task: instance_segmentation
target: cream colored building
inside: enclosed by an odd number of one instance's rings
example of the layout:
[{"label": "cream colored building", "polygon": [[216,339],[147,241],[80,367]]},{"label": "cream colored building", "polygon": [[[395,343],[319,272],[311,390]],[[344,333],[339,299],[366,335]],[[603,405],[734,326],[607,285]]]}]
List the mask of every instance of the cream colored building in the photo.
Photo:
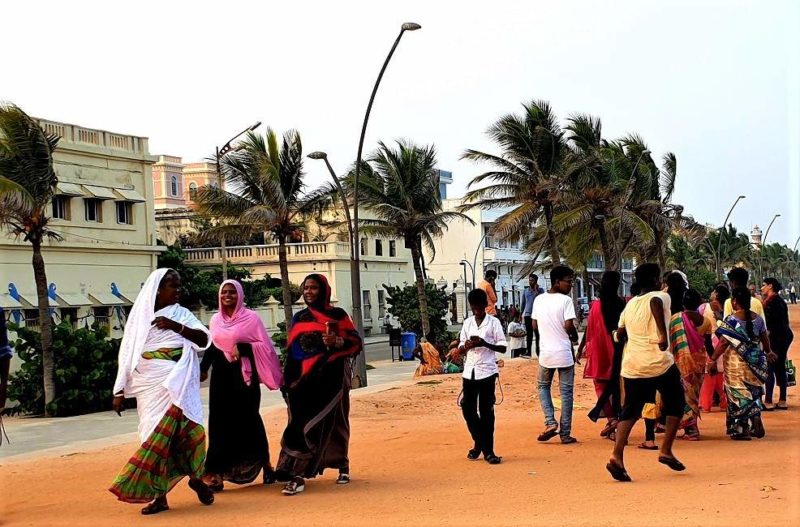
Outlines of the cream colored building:
[{"label": "cream colored building", "polygon": [[[62,137],[54,154],[54,167],[59,181],[56,194],[47,212],[53,217],[49,227],[63,238],[63,241],[44,241],[43,252],[55,321],[70,319],[80,326],[97,321],[111,325],[112,333],[118,335],[127,311],[147,276],[157,267],[157,256],[162,249],[156,246],[156,236],[151,168],[154,160],[148,153],[148,139],[45,120],[38,120],[44,129]],[[30,325],[38,324],[37,300],[31,260],[31,245],[2,232],[0,236],[0,304],[7,310],[12,321],[22,321]]]},{"label": "cream colored building", "polygon": [[[369,236],[362,236],[361,241],[361,268],[362,304],[365,332],[375,334],[383,332],[384,318],[387,312],[387,295],[383,284],[393,286],[414,283],[414,275],[410,251],[405,248],[402,240]],[[310,273],[320,273],[327,277],[332,288],[332,293],[339,306],[352,314],[352,299],[350,285],[350,252],[346,234],[341,233],[342,229],[318,224],[312,221],[305,235],[306,243],[287,243],[290,282],[298,284]],[[267,274],[274,277],[280,277],[277,244],[226,247],[228,263],[249,270],[254,278],[260,278]],[[221,265],[222,248],[211,248],[185,249],[187,264],[205,267]],[[328,221],[342,215],[340,211],[333,210],[326,213],[325,217]]]}]

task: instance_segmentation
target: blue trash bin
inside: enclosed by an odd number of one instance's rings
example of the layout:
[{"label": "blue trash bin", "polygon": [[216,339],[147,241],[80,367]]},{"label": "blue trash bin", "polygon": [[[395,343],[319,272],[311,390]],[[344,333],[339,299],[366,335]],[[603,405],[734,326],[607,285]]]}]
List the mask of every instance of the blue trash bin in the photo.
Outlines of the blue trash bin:
[{"label": "blue trash bin", "polygon": [[417,337],[414,332],[403,332],[401,334],[400,345],[402,353],[402,360],[413,360],[413,351],[416,346],[416,341]]}]

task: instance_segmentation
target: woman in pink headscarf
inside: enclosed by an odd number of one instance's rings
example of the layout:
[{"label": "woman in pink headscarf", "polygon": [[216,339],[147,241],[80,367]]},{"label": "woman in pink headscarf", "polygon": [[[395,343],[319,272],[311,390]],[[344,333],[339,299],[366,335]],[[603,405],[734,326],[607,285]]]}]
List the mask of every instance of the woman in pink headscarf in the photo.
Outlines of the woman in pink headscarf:
[{"label": "woman in pink headscarf", "polygon": [[274,478],[266,433],[259,411],[261,395],[260,383],[272,390],[279,389],[283,382],[280,362],[272,342],[258,314],[244,306],[244,296],[241,284],[234,280],[225,280],[219,289],[219,311],[210,320],[210,329],[213,345],[206,353],[201,364],[201,380],[205,379],[211,367],[209,425],[209,446],[205,464],[207,484],[215,491],[222,490],[224,480],[239,484],[251,483],[263,469],[263,484],[274,483]]}]

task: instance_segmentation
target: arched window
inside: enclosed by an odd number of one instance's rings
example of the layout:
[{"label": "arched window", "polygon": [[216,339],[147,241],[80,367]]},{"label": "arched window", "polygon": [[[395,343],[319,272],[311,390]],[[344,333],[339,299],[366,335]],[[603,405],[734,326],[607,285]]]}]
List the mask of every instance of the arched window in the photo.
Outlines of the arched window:
[{"label": "arched window", "polygon": [[189,195],[190,199],[194,201],[196,199],[197,191],[197,185],[194,181],[189,184]]},{"label": "arched window", "polygon": [[177,176],[172,175],[174,176],[171,176],[171,184],[170,191],[171,196],[178,196],[178,180]]}]

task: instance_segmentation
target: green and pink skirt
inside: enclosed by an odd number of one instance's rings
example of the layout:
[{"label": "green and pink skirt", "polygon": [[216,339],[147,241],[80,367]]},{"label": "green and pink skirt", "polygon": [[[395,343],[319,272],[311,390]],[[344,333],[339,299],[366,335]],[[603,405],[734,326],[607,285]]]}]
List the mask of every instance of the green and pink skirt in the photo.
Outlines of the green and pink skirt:
[{"label": "green and pink skirt", "polygon": [[150,436],[135,453],[115,479],[109,490],[121,501],[132,503],[146,503],[166,494],[184,477],[199,478],[203,475],[205,456],[205,432],[203,426],[193,422],[184,416],[181,409],[172,405]]}]

